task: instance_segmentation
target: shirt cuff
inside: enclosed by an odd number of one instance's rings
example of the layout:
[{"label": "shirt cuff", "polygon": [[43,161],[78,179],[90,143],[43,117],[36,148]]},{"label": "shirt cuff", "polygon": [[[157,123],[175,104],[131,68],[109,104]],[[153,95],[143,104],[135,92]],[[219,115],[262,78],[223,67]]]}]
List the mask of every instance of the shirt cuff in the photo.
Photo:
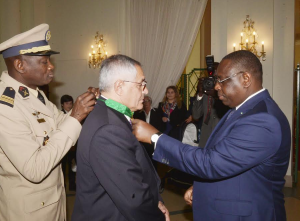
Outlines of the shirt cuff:
[{"label": "shirt cuff", "polygon": [[[159,135],[159,136],[157,140],[154,145],[154,151],[156,149],[156,145],[158,141],[163,134]],[[152,156],[154,154],[153,152]]]}]

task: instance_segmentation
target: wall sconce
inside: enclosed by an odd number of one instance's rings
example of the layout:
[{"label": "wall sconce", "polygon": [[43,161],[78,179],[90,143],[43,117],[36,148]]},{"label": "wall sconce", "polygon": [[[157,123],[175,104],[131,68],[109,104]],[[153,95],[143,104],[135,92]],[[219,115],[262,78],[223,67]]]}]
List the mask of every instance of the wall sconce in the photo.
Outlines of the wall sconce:
[{"label": "wall sconce", "polygon": [[[264,49],[264,41],[262,41],[261,48],[261,52],[257,52],[256,47],[257,45],[258,47],[258,43],[256,40],[258,39],[258,35],[256,30],[254,28],[254,24],[255,22],[250,19],[248,14],[246,17],[246,20],[243,22],[244,26],[241,33],[241,40],[239,44],[239,50],[247,50],[251,52],[257,56],[260,60],[261,57],[262,61],[265,61],[266,59],[266,53]],[[236,51],[236,45],[234,42],[233,47],[233,51]]]},{"label": "wall sconce", "polygon": [[93,45],[91,45],[91,49],[92,51],[93,52],[89,53],[89,60],[88,65],[89,63],[89,68],[100,68],[101,62],[105,59],[107,58],[107,52],[105,49],[105,48],[107,45],[107,43],[103,41],[103,37],[102,33],[100,36],[98,32],[96,32],[95,41],[95,46]]}]

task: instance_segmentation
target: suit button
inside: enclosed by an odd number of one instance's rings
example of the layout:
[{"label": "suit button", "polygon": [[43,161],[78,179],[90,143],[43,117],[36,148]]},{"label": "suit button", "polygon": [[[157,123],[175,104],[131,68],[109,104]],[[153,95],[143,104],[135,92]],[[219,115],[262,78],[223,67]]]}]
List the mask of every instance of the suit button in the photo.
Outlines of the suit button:
[{"label": "suit button", "polygon": [[45,202],[42,202],[41,205],[44,206],[45,204]]}]

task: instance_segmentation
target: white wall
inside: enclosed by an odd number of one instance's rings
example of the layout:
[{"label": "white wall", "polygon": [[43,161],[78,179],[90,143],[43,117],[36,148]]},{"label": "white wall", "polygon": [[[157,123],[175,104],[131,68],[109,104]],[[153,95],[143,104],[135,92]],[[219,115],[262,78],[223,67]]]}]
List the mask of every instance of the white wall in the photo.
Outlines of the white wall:
[{"label": "white wall", "polygon": [[[108,55],[119,53],[124,46],[118,42],[123,40],[120,25],[123,20],[120,15],[124,16],[122,4],[124,4],[124,0],[84,0],[86,1],[76,0],[0,0],[0,38],[1,42],[19,33],[30,29],[42,23],[49,23],[51,34],[50,44],[52,49],[60,52],[60,55],[53,55],[51,59],[56,67],[55,72],[55,79],[50,85],[50,100],[59,106],[60,97],[64,94],[69,94],[75,98],[86,90],[90,86],[98,87],[99,68],[95,70],[88,67],[88,55],[90,51],[90,47],[93,43],[96,31],[104,35],[104,40],[107,41],[107,47]],[[1,55],[0,66],[1,72],[6,68]]]},{"label": "white wall", "polygon": [[96,1],[92,0],[79,1],[67,0],[62,1],[60,0],[48,0],[46,6],[46,21],[49,23],[53,37],[50,42],[52,48],[61,52],[60,55],[55,56],[55,60],[56,70],[55,81],[50,84],[51,95],[50,99],[58,104],[60,96],[64,94],[70,94],[75,98],[86,90],[90,86],[98,87],[99,69],[90,69],[88,66],[88,55],[90,52],[90,47],[94,42],[94,37],[97,31],[102,34],[107,42],[107,47],[108,55],[116,54],[119,50],[118,40],[119,38],[119,0],[100,0]]},{"label": "white wall", "polygon": [[[220,60],[227,54],[233,51],[233,43],[240,43],[240,33],[243,27],[243,22],[246,18],[246,15],[250,15],[250,18],[255,21],[255,27],[259,35],[259,43],[264,40],[267,54],[267,60],[262,62],[264,75],[263,78],[263,86],[268,89],[271,95],[280,107],[287,117],[292,127],[293,99],[293,73],[294,51],[294,0],[241,0],[225,0],[221,1],[217,0],[212,0],[212,52],[215,56],[215,60]],[[291,176],[291,162],[286,175]]]}]

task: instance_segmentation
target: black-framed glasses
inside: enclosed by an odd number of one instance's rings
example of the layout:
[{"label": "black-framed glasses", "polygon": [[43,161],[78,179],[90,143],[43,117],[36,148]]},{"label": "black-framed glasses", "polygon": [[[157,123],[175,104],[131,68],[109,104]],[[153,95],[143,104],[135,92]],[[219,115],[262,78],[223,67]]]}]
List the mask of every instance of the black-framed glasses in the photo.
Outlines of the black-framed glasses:
[{"label": "black-framed glasses", "polygon": [[123,82],[126,82],[138,84],[139,86],[142,90],[143,92],[145,90],[147,83],[147,81],[145,80],[140,83],[139,82],[127,81],[124,80]]},{"label": "black-framed glasses", "polygon": [[239,71],[241,72],[238,72],[234,74],[233,75],[226,78],[222,80],[221,80],[216,77],[214,79],[215,83],[219,82],[217,83],[221,84],[226,81],[236,76],[241,73],[244,73],[244,71]]}]

